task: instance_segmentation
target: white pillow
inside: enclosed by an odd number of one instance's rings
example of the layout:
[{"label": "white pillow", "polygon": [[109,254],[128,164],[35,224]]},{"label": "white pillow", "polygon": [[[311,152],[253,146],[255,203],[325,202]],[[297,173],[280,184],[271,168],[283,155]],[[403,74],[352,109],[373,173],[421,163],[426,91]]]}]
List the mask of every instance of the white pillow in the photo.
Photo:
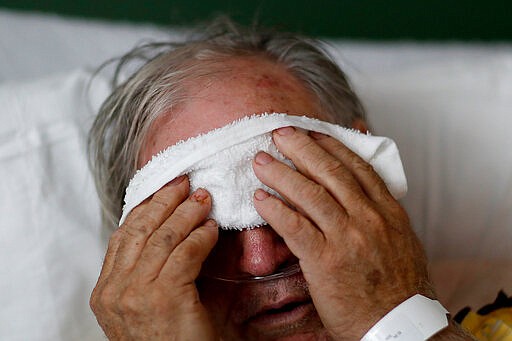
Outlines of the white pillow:
[{"label": "white pillow", "polygon": [[101,79],[94,81],[88,97],[87,86],[91,76],[79,71],[26,83],[3,83],[0,87],[1,122],[0,127],[0,240],[0,262],[0,340],[98,340],[104,338],[88,305],[89,295],[96,281],[104,254],[107,238],[100,225],[98,202],[86,160],[86,134],[94,117],[93,113],[108,92],[107,83]]},{"label": "white pillow", "polygon": [[452,259],[478,259],[482,260],[503,259],[511,260],[512,236],[512,118],[512,50],[507,53],[496,53],[495,57],[458,59],[438,63],[434,61],[392,72],[372,73],[353,72],[351,76],[356,88],[368,110],[370,121],[375,128],[376,133],[388,136],[395,140],[400,150],[409,184],[409,192],[403,200],[414,225],[425,245],[431,260]]}]

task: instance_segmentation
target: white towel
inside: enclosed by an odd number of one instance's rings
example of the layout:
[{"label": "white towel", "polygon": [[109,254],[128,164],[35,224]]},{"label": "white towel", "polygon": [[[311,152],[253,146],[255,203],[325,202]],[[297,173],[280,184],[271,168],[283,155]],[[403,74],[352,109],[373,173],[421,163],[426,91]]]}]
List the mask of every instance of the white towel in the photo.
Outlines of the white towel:
[{"label": "white towel", "polygon": [[273,194],[278,195],[259,181],[253,172],[251,162],[258,151],[265,151],[279,160],[292,165],[277,149],[272,140],[272,131],[280,127],[293,126],[326,134],[339,140],[373,166],[376,172],[380,175],[395,198],[403,197],[407,190],[407,184],[397,147],[391,139],[363,134],[358,131],[308,117],[273,113],[245,117],[222,127],[178,143],[157,154],[142,168],[135,174],[126,190],[125,203],[119,225],[122,224],[131,210],[167,183],[180,175],[187,174],[190,181],[191,191],[201,187],[209,191],[212,197],[212,210],[210,216],[223,229],[243,229],[264,225],[265,221],[258,215],[253,205],[253,194],[256,189],[262,188]]}]

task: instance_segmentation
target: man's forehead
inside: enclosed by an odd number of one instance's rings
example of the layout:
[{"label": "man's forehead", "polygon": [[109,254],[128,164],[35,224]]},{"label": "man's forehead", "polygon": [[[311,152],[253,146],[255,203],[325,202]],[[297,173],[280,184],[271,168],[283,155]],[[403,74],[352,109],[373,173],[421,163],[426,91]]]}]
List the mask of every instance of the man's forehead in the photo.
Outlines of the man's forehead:
[{"label": "man's forehead", "polygon": [[305,115],[316,118],[326,119],[318,115],[319,109],[316,97],[307,89],[305,85],[282,66],[260,58],[259,60],[253,59],[247,59],[229,61],[234,67],[228,72],[214,72],[210,78],[201,78],[187,90],[188,95],[186,100],[181,103],[178,110],[162,115],[155,121],[148,133],[145,145],[141,151],[140,164],[144,164],[156,153],[178,142],[223,126],[242,117],[269,112],[280,112],[292,115]]}]

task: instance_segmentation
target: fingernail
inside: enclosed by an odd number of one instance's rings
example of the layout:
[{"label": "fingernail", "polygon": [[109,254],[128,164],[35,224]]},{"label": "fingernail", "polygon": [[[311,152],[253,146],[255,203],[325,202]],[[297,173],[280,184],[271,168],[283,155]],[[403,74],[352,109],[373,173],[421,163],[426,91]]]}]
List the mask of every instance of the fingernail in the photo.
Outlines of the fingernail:
[{"label": "fingernail", "polygon": [[257,153],[255,157],[255,162],[260,165],[265,165],[273,161],[273,157],[270,155],[262,151],[261,151]]},{"label": "fingernail", "polygon": [[286,127],[280,128],[275,131],[277,134],[282,136],[289,135],[293,134],[295,131],[295,129],[296,128],[288,126],[290,127]]},{"label": "fingernail", "polygon": [[192,200],[197,202],[201,202],[205,200],[208,196],[208,192],[205,190],[201,188],[199,188],[192,194],[191,199]]},{"label": "fingernail", "polygon": [[204,226],[208,227],[212,227],[213,228],[217,227],[217,223],[212,219],[210,219],[206,221],[204,225]]},{"label": "fingernail", "polygon": [[262,201],[266,199],[271,195],[265,191],[261,189],[257,189],[254,194],[254,196],[257,200]]},{"label": "fingernail", "polygon": [[169,181],[169,185],[171,185],[175,186],[179,184],[184,180],[186,176],[184,175],[182,175],[174,179],[170,182]]},{"label": "fingernail", "polygon": [[314,139],[318,140],[328,137],[328,136],[322,133],[311,131],[310,131],[309,135]]}]

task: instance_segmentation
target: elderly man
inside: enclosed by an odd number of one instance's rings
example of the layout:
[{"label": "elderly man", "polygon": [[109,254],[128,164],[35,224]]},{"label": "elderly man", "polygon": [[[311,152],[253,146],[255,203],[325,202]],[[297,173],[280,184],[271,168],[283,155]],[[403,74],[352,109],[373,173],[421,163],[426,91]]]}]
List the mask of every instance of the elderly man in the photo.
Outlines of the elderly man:
[{"label": "elderly man", "polygon": [[[297,168],[291,168],[264,152],[258,153],[251,164],[259,180],[285,198],[287,202],[261,189],[254,191],[254,207],[268,225],[241,231],[219,231],[216,221],[208,218],[212,203],[209,192],[201,188],[189,194],[189,179],[185,176],[175,178],[138,206],[112,235],[100,277],[91,298],[91,305],[100,325],[110,340],[359,340],[383,317],[414,294],[436,298],[428,280],[425,254],[409,223],[407,215],[371,167],[337,140],[318,133],[309,133],[293,127],[284,127],[273,132],[274,144]],[[246,115],[270,112],[304,115],[366,131],[363,109],[341,71],[315,42],[284,34],[248,31],[229,23],[209,28],[208,35],[179,45],[155,45],[134,51],[125,58],[137,56],[153,47],[160,52],[116,89],[103,105],[91,132],[90,147],[106,225],[113,226],[119,220],[124,192],[130,178],[157,153],[178,142],[223,126]],[[451,323],[434,337],[444,340],[470,340]]]}]

